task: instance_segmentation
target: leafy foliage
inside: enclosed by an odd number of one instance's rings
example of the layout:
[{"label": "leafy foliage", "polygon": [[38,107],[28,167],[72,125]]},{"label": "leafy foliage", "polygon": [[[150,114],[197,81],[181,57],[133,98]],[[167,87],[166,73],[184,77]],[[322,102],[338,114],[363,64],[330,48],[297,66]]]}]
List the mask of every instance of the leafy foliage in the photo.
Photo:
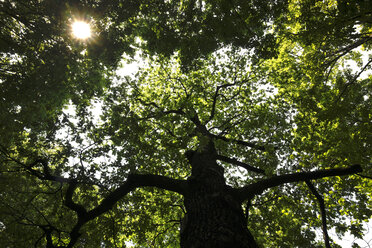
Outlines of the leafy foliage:
[{"label": "leafy foliage", "polygon": [[[349,232],[360,240],[364,235],[363,223],[370,221],[372,216],[371,111],[371,28],[371,7],[369,1],[326,1],[304,0],[278,1],[123,1],[64,1],[63,5],[55,1],[23,1],[10,0],[1,2],[0,56],[1,60],[0,83],[0,246],[8,247],[123,247],[130,241],[137,247],[178,247],[180,226],[185,212],[181,188],[186,179],[191,177],[193,172],[185,153],[200,150],[213,140],[227,182],[232,188],[241,189],[283,175],[346,168],[359,163],[364,172],[343,177],[335,175],[311,181],[293,180],[291,184],[278,184],[243,200],[248,227],[261,247],[322,247],[326,245],[315,233],[325,226],[321,219],[326,217],[328,229],[334,228],[340,237]],[[79,41],[70,36],[70,25],[76,18],[90,21],[96,35],[89,40]],[[124,55],[133,58],[136,51],[141,51],[141,67],[134,76],[114,75]],[[319,198],[308,186],[313,183],[324,203],[327,216],[322,215]]]}]

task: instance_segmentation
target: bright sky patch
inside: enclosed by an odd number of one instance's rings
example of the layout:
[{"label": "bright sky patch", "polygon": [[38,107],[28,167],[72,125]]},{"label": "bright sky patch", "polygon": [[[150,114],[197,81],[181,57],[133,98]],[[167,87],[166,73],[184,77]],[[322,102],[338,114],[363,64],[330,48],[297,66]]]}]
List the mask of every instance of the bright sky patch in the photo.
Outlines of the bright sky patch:
[{"label": "bright sky patch", "polygon": [[72,32],[75,37],[79,39],[86,39],[90,37],[91,35],[91,31],[89,23],[88,23],[81,21],[77,21],[72,24]]}]

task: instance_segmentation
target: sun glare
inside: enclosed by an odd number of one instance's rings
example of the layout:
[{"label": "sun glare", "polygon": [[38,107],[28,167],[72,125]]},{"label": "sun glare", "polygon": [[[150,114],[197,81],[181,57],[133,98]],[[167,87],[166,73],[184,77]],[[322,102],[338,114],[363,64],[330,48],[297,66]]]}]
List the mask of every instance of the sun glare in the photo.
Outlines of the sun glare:
[{"label": "sun glare", "polygon": [[81,21],[77,21],[72,24],[72,32],[75,37],[79,39],[86,39],[90,37],[91,35],[91,31],[89,23],[88,23]]}]

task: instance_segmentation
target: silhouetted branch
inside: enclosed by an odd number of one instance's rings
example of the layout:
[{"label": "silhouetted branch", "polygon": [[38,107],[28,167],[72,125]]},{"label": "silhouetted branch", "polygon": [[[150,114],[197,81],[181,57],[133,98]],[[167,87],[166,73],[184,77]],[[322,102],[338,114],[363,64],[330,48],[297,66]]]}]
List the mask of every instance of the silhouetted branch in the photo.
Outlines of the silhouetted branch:
[{"label": "silhouetted branch", "polygon": [[265,171],[261,169],[254,167],[245,163],[241,162],[236,159],[235,159],[220,155],[217,155],[217,159],[225,162],[239,166],[245,168],[246,170],[262,174],[265,174]]},{"label": "silhouetted branch", "polygon": [[354,165],[349,167],[315,171],[309,172],[303,172],[281,175],[262,180],[244,187],[238,189],[234,189],[233,193],[237,198],[238,200],[242,201],[253,198],[255,194],[256,195],[261,194],[264,190],[278,186],[287,183],[303,181],[312,180],[327,177],[348,175],[355,174],[362,171],[362,167],[359,165]]},{"label": "silhouetted branch", "polygon": [[88,211],[81,205],[73,202],[72,197],[77,185],[75,182],[70,183],[66,193],[65,205],[78,214],[78,220],[74,227],[70,233],[70,242],[66,248],[72,248],[76,243],[81,234],[80,235],[80,230],[83,225],[93,219],[110,210],[116,203],[130,192],[138,188],[143,187],[155,187],[167,190],[176,192],[184,195],[187,189],[187,185],[186,181],[173,179],[167,177],[149,174],[145,175],[131,174],[123,184],[115,190],[108,194],[101,202],[98,206],[89,211]]},{"label": "silhouetted branch", "polygon": [[[63,176],[56,176],[51,174],[50,171],[47,160],[45,159],[40,159],[42,158],[36,159],[33,163],[29,164],[26,164],[14,158],[8,154],[7,154],[2,151],[4,155],[8,157],[10,161],[14,162],[17,164],[32,175],[42,180],[52,181],[57,182],[64,183],[68,183],[72,180],[71,179],[62,177]],[[42,171],[37,170],[33,168],[39,164],[42,166]]]},{"label": "silhouetted branch", "polygon": [[355,75],[351,81],[345,84],[344,88],[343,89],[338,97],[339,98],[335,101],[338,102],[346,91],[348,87],[356,82],[356,81],[360,76],[369,66],[372,62],[372,58],[371,60],[369,60],[363,68],[359,71],[357,75]]},{"label": "silhouetted branch", "polygon": [[337,56],[336,57],[332,59],[332,60],[328,62],[329,65],[334,63],[338,60],[343,56],[350,52],[352,50],[358,47],[372,39],[371,37],[364,37],[351,44],[336,51],[330,56],[329,57],[333,56]]},{"label": "silhouetted branch", "polygon": [[[116,203],[130,192],[141,187],[155,187],[176,192],[180,194],[185,194],[187,187],[186,181],[173,179],[163,176],[154,175],[150,174],[146,175],[133,174],[129,175],[126,181],[121,186],[114,190],[105,197],[98,206],[89,211],[87,211],[83,205],[74,202],[73,196],[79,184],[85,182],[81,182],[73,178],[66,178],[59,176],[51,175],[47,160],[43,159],[36,159],[33,163],[29,164],[22,163],[22,162],[3,152],[10,160],[16,163],[32,175],[42,180],[51,181],[67,184],[68,186],[64,196],[64,205],[68,208],[76,213],[78,219],[72,230],[70,232],[70,241],[66,247],[67,248],[72,248],[77,242],[80,236],[81,236],[80,231],[83,225],[111,209]],[[52,240],[52,229],[48,228],[44,230],[47,241],[47,248],[54,248]],[[41,166],[41,169],[34,169],[37,165]]]},{"label": "silhouetted branch", "polygon": [[183,108],[172,110],[165,110],[163,109],[155,103],[153,102],[146,102],[138,98],[137,99],[138,101],[145,106],[151,106],[160,111],[158,112],[153,114],[146,117],[145,119],[154,118],[158,116],[161,116],[171,114],[185,115],[185,112],[181,109]]},{"label": "silhouetted branch", "polygon": [[227,138],[224,136],[217,135],[209,133],[209,136],[215,139],[219,139],[228,142],[230,142],[245,146],[258,150],[264,151],[267,149],[263,146],[257,145],[257,144],[253,142],[249,142],[235,139],[231,139]]},{"label": "silhouetted branch", "polygon": [[173,179],[167,177],[149,174],[145,175],[133,174],[129,175],[127,181],[118,188],[105,197],[101,204],[92,210],[88,212],[88,216],[95,218],[97,216],[107,211],[119,200],[131,191],[141,187],[155,187],[179,193],[180,194],[184,194],[187,189],[186,181]]},{"label": "silhouetted branch", "polygon": [[372,176],[363,175],[358,173],[357,175],[363,178],[370,179],[372,180]]},{"label": "silhouetted branch", "polygon": [[320,194],[317,191],[315,187],[310,181],[306,180],[305,182],[310,190],[316,198],[319,204],[320,210],[321,212],[322,222],[323,238],[325,243],[325,247],[327,248],[331,248],[330,243],[330,241],[327,228],[327,222],[326,211],[325,207],[324,200]]},{"label": "silhouetted branch", "polygon": [[212,107],[210,116],[207,122],[207,123],[213,119],[215,114],[216,105],[218,96],[219,96],[219,92],[221,89],[236,85],[236,81],[235,83],[227,84],[225,84],[217,86],[214,94],[213,99]]}]

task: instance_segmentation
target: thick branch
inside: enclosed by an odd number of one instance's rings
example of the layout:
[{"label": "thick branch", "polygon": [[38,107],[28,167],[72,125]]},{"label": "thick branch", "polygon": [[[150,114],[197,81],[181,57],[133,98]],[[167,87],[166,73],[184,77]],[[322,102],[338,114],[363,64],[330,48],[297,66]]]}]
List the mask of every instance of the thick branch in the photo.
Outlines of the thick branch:
[{"label": "thick branch", "polygon": [[359,176],[363,178],[370,179],[372,180],[372,176],[363,175],[361,174],[356,174]]},{"label": "thick branch", "polygon": [[47,243],[46,244],[46,248],[55,248],[54,243],[53,245],[52,234],[52,230],[48,227],[41,227],[41,229],[43,229],[46,239]]},{"label": "thick branch", "polygon": [[320,194],[317,191],[315,187],[309,180],[305,181],[308,187],[313,194],[316,198],[319,204],[320,210],[321,211],[322,223],[323,236],[326,248],[331,248],[330,243],[329,235],[328,234],[327,225],[326,212],[325,207],[324,200]]},{"label": "thick branch", "polygon": [[106,196],[102,201],[100,205],[89,211],[86,211],[82,205],[77,204],[72,201],[72,194],[76,188],[76,184],[71,183],[66,193],[65,205],[77,213],[79,219],[70,233],[70,242],[67,247],[69,248],[74,246],[78,240],[80,236],[80,230],[83,225],[93,219],[110,210],[116,203],[130,192],[137,188],[144,187],[155,187],[183,194],[187,191],[187,185],[186,181],[173,179],[167,177],[155,175],[139,175],[133,174],[128,176],[128,178],[126,182]]},{"label": "thick branch", "polygon": [[[83,205],[74,202],[73,196],[77,187],[80,182],[75,179],[52,175],[49,169],[48,162],[43,159],[39,159],[30,164],[25,164],[18,160],[13,158],[5,152],[1,151],[3,153],[12,161],[18,164],[32,175],[42,180],[58,182],[67,184],[68,186],[65,194],[64,205],[76,213],[78,218],[77,222],[70,233],[70,241],[66,248],[72,248],[78,240],[80,236],[80,229],[84,224],[93,219],[110,210],[118,201],[129,193],[137,188],[144,187],[155,187],[176,192],[180,194],[185,194],[187,187],[186,181],[173,179],[163,176],[148,174],[150,175],[137,175],[135,174],[129,175],[127,181],[123,183],[120,187],[108,194],[102,201],[100,205],[89,211],[87,211]],[[40,163],[43,170],[37,170],[33,168]],[[50,241],[48,247],[53,247],[53,245]],[[51,235],[51,233],[46,233],[46,235]]]},{"label": "thick branch", "polygon": [[137,175],[133,174],[128,177],[127,181],[118,188],[109,194],[101,203],[101,204],[94,209],[88,212],[88,218],[92,219],[107,211],[112,208],[114,204],[131,191],[141,187],[155,187],[167,190],[176,192],[180,194],[184,194],[187,188],[186,181],[173,179],[167,177],[155,175],[147,174],[149,175]]},{"label": "thick branch", "polygon": [[257,168],[245,163],[241,162],[236,159],[235,159],[220,155],[217,155],[217,159],[225,162],[239,166],[245,168],[246,170],[262,174],[265,174],[265,171],[261,169]]},{"label": "thick branch", "polygon": [[87,212],[83,206],[74,202],[72,198],[73,198],[73,195],[77,187],[77,183],[76,181],[72,181],[69,185],[65,194],[65,198],[64,203],[68,208],[76,212],[79,218],[85,218]]},{"label": "thick branch", "polygon": [[251,198],[255,195],[261,194],[264,190],[284,184],[294,182],[304,181],[317,179],[327,177],[348,175],[355,174],[362,171],[361,165],[352,165],[354,166],[344,168],[340,168],[324,170],[320,170],[311,172],[302,172],[277,176],[267,179],[262,180],[239,189],[235,189],[233,193],[234,193],[238,200],[243,201]]}]

